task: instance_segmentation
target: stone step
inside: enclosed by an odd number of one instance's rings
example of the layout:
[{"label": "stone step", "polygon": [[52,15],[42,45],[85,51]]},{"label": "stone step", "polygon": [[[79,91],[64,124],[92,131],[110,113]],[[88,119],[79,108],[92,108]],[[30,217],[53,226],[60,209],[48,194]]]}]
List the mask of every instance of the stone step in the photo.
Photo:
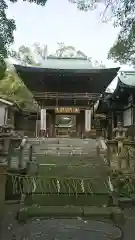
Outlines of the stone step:
[{"label": "stone step", "polygon": [[84,144],[89,145],[89,144],[91,145],[95,144],[96,140],[94,139],[90,139],[86,140],[82,139],[54,139],[56,140],[48,139],[42,139],[36,140],[34,139],[30,140],[29,138],[29,143],[38,144],[70,144],[75,145],[73,144],[77,145],[75,144],[80,145]]},{"label": "stone step", "polygon": [[77,147],[89,149],[90,148],[94,148],[97,146],[93,145],[94,146],[83,144],[41,144],[39,145],[34,145],[32,146],[36,148],[40,147],[41,149],[47,147],[73,147],[77,148]]},{"label": "stone step", "polygon": [[[84,157],[82,158],[89,157],[89,154],[87,153],[78,153],[66,152],[68,153],[64,152],[63,153],[57,152],[46,152],[43,154],[39,154],[41,153],[37,154],[35,154],[37,153],[33,154],[33,159],[35,159],[36,157],[37,161],[39,157],[42,157],[44,159],[45,157],[49,157],[50,156],[51,158],[51,155],[54,159],[56,156],[60,157],[61,156],[63,158],[72,156],[73,157],[78,156],[79,157],[80,155],[81,158]],[[94,154],[93,157],[95,157]],[[90,157],[92,157],[91,155]],[[64,159],[63,160],[64,162]]]},{"label": "stone step", "polygon": [[69,156],[67,155],[71,156],[69,155],[83,156],[89,156],[89,154],[88,153],[78,152],[59,152],[47,151],[43,154],[38,153],[34,155],[33,156],[33,157],[37,156],[38,158],[39,154],[41,156],[48,156],[46,155],[53,156]]},{"label": "stone step", "polygon": [[81,194],[76,197],[75,195],[64,194],[58,195],[59,194],[46,195],[42,194],[42,195],[33,194],[31,198],[29,197],[28,196],[25,200],[25,204],[28,206],[29,205],[36,205],[36,204],[40,206],[70,206],[68,205],[77,206],[100,206],[107,206],[109,201],[109,196],[108,194],[100,193],[98,194],[93,194],[95,195],[90,194],[86,196],[86,194]]},{"label": "stone step", "polygon": [[[69,153],[70,152],[75,153],[75,152],[80,154],[81,153],[89,154],[90,156],[94,154],[95,154],[95,156],[97,151],[93,150],[89,151],[87,151],[84,149],[54,149],[50,148],[50,149],[35,150],[34,149],[33,154],[35,153],[40,154],[44,154],[48,152],[58,153],[56,152],[63,153]],[[28,151],[23,152],[26,154],[29,154]]]},{"label": "stone step", "polygon": [[[122,235],[122,230],[119,228],[115,226],[119,226],[124,223],[124,215],[123,211],[119,208],[115,207],[105,207],[107,208],[92,206],[94,207],[82,206],[57,206],[51,205],[53,206],[43,206],[39,207],[35,206],[30,206],[26,208],[28,209],[22,208],[20,209],[18,213],[18,221],[23,223],[32,218],[37,219],[38,217],[38,225],[41,227],[38,227],[38,232],[42,232],[41,231],[42,227],[44,232],[44,227],[48,224],[43,219],[47,218],[49,219],[51,218],[57,222],[56,228],[55,231],[56,232],[54,236],[58,235],[62,237],[63,238],[59,238],[64,240],[67,235],[67,229],[68,231],[68,235],[72,235],[71,240],[75,235],[70,233],[72,232],[68,229],[72,230],[73,231],[75,229],[79,230],[81,227],[81,238],[79,239],[104,239],[108,239],[113,237],[113,239],[122,239],[123,233]],[[75,221],[74,217],[78,217],[80,221],[74,225],[74,222],[71,223],[71,222],[67,224],[67,219],[63,219],[66,217],[70,219],[70,220]],[[63,235],[58,234],[58,219],[61,219],[61,224],[59,226],[63,234],[65,231],[65,234]],[[84,221],[84,225],[85,225],[83,229],[81,218],[87,218],[90,220]],[[115,223],[115,225],[105,222],[105,220],[106,219],[110,220]],[[50,222],[51,228],[49,225],[50,232],[55,225],[54,226],[54,222],[52,228],[52,221]],[[92,222],[90,219],[96,220],[100,220],[98,223],[98,221]],[[46,238],[46,234],[45,233],[43,236],[42,240]],[[36,229],[35,236],[37,236],[37,229],[36,225],[35,224]],[[84,228],[86,230],[83,232],[83,236],[82,237],[82,232]],[[76,238],[77,240],[78,238],[79,235],[76,235]],[[104,222],[101,222],[101,218],[104,220]],[[93,237],[93,232],[94,233],[95,231],[96,235],[94,234],[94,238]],[[88,234],[88,232],[91,232],[92,234]],[[40,237],[42,236],[41,233],[40,233]],[[86,237],[86,233],[87,231],[87,235]],[[64,238],[61,236],[65,236]],[[44,221],[44,223],[41,222]],[[96,233],[101,233],[99,234]]]},{"label": "stone step", "polygon": [[[91,187],[92,186],[92,182],[95,181],[94,184],[96,183],[97,187],[99,185],[100,187],[98,188],[101,188],[101,184],[103,189],[104,185],[103,187],[103,179],[107,178],[107,176],[108,168],[97,164],[94,168],[92,162],[91,164],[83,166],[72,165],[70,164],[66,165],[62,165],[54,166],[56,165],[51,166],[47,165],[40,165],[38,172],[39,175],[49,177],[57,177],[58,179],[61,178],[73,178],[71,177],[78,178],[84,178],[85,175],[85,178],[89,178],[93,179],[91,183]],[[68,190],[72,192],[72,187]],[[97,177],[99,179],[95,180],[93,180]],[[99,189],[100,192],[101,189]],[[100,178],[101,176],[101,180]]]},{"label": "stone step", "polygon": [[[65,153],[70,153],[68,152],[77,153],[83,153],[91,155],[95,154],[96,156],[96,151],[97,153],[96,149],[92,149],[88,151],[84,150],[86,149],[77,148],[79,149],[75,148],[46,148],[44,149],[36,149],[38,150],[34,149],[33,150],[33,154],[35,153],[40,154],[44,154],[48,152],[58,153],[56,152]],[[25,154],[29,154],[29,149],[25,149],[27,150],[24,150],[24,154],[27,155]]]},{"label": "stone step", "polygon": [[87,155],[82,156],[80,155],[74,155],[76,156],[70,155],[64,155],[66,156],[61,155],[57,156],[59,155],[50,156],[52,155],[40,155],[34,154],[33,157],[33,161],[36,161],[37,163],[48,164],[58,164],[56,165],[63,164],[85,164],[91,162],[95,162],[96,160],[95,161],[95,156],[91,157],[90,157]]},{"label": "stone step", "polygon": [[[53,146],[47,145],[49,146],[44,146],[44,148],[41,148],[40,146],[40,150],[46,150],[50,149],[55,150],[59,149],[62,150],[73,150],[74,149],[79,150],[84,149],[80,147],[66,146],[60,146],[62,145]],[[33,149],[36,150],[36,148]],[[39,149],[38,147],[37,150]]]}]

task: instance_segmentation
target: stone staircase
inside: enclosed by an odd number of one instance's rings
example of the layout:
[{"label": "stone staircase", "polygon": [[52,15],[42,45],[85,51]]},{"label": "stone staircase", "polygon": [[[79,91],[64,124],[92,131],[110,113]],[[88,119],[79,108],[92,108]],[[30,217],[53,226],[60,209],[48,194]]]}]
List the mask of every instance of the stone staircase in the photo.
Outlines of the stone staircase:
[{"label": "stone staircase", "polygon": [[[46,174],[46,176],[59,176],[72,177],[70,176],[83,177],[88,177],[96,175],[104,175],[107,171],[107,167],[103,160],[100,156],[97,156],[97,152],[96,145],[97,143],[95,139],[90,139],[86,140],[80,139],[73,139],[63,138],[57,139],[29,139],[28,143],[24,150],[23,154],[24,164],[24,168],[29,160],[29,149],[32,144],[32,161],[35,165],[36,162],[40,167],[42,173]],[[12,157],[12,168],[18,168],[18,156],[19,152],[15,152]]]},{"label": "stone staircase", "polygon": [[[96,146],[97,144],[96,140],[92,139],[85,140],[81,139],[75,139],[61,138],[59,139],[30,139],[24,153],[24,158],[28,160],[28,155],[29,147],[32,145],[33,150],[32,159],[29,170],[26,176],[21,177],[18,181],[16,177],[16,183],[22,181],[17,190],[21,193],[23,192],[25,196],[24,201],[24,206],[19,212],[19,221],[24,221],[28,218],[35,217],[58,217],[62,216],[71,218],[77,216],[82,217],[86,217],[90,219],[110,219],[113,215],[112,201],[108,181],[108,169],[102,157],[97,154]],[[38,168],[33,167],[38,164]],[[27,211],[23,210],[23,209],[27,209]]]},{"label": "stone staircase", "polygon": [[[16,179],[10,178],[11,182],[13,181],[17,187],[17,191],[25,193],[24,201],[22,202],[13,215],[11,210],[7,215],[7,219],[9,222],[3,224],[3,228],[7,234],[2,235],[2,239],[12,239],[15,234],[19,240],[21,233],[25,238],[33,239],[53,239],[58,236],[58,239],[66,239],[67,236],[76,239],[82,239],[87,238],[94,239],[113,239],[121,239],[121,231],[118,229],[114,229],[113,221],[117,226],[123,218],[123,213],[117,208],[109,205],[110,195],[107,187],[108,169],[101,157],[97,155],[96,146],[96,140],[92,139],[87,140],[77,139],[58,139],[29,139],[29,143],[25,149],[24,154],[25,162],[28,161],[29,146],[33,145],[33,153],[31,166],[36,163],[40,164],[36,174],[32,172],[30,167],[29,171],[26,176],[20,176],[20,179]],[[14,165],[17,165],[17,152],[13,159]],[[70,227],[73,232],[73,228],[77,231],[70,234],[69,230]],[[29,185],[32,186],[32,190],[28,191]],[[89,232],[89,236],[85,234],[85,232]],[[12,229],[7,231],[11,225]],[[95,238],[93,238],[93,234],[95,231]],[[77,232],[80,227],[81,232]],[[12,230],[13,230],[14,235],[12,237]],[[20,187],[22,191],[18,191]],[[17,224],[21,222],[24,224]],[[99,236],[96,235],[100,232]],[[23,179],[23,182],[19,181]],[[81,225],[83,222],[84,226]],[[50,233],[52,234],[50,238]]]},{"label": "stone staircase", "polygon": [[[89,140],[79,139],[58,138],[56,139],[29,139],[29,145],[33,145],[33,158],[32,156],[33,163],[30,164],[38,163],[38,175],[43,177],[45,182],[51,181],[48,183],[51,187],[51,189],[48,189],[48,196],[43,194],[44,190],[36,190],[32,197],[32,203],[37,203],[43,205],[43,203],[47,205],[63,205],[74,204],[76,205],[84,203],[84,205],[93,205],[95,204],[100,205],[107,204],[108,198],[109,196],[108,191],[105,185],[108,175],[108,168],[101,157],[97,155],[96,145],[97,143],[95,139],[87,139]],[[63,181],[69,182],[68,185],[72,185],[74,181],[75,183],[80,182],[79,188],[74,192],[75,186],[71,186],[68,188],[64,186],[67,190],[62,190]],[[90,190],[90,184],[89,187],[89,191],[87,185],[89,181],[93,182],[93,190]],[[28,154],[28,149],[25,150],[25,156],[29,155]],[[29,174],[33,174],[32,172],[34,167],[33,167]],[[53,184],[57,186],[52,186],[52,179],[54,180]],[[70,194],[74,196],[69,196],[72,188],[72,194]],[[43,181],[40,185],[44,185]],[[27,203],[30,201],[28,199]],[[79,196],[77,199],[77,195]]]},{"label": "stone staircase", "polygon": [[[40,139],[36,139],[32,138],[34,139],[29,139],[28,143],[24,150],[23,154],[24,162],[24,166],[25,166],[29,159],[29,149],[32,144],[32,159],[37,161],[37,163],[42,164],[60,164],[58,163],[63,164],[65,163],[72,162],[72,164],[80,164],[84,159],[86,160],[91,157],[93,157],[92,158],[96,156],[96,140],[92,139],[85,140],[81,139],[74,139],[62,138]],[[15,151],[12,157],[12,168],[17,168],[18,166],[18,159],[19,151]]]},{"label": "stone staircase", "polygon": [[78,139],[60,138],[58,139],[44,139],[38,140],[30,139],[28,143],[33,145],[33,153],[39,154],[50,155],[54,156],[58,155],[58,156],[62,155],[66,156],[71,155],[94,155],[95,153],[96,144],[96,140],[90,139],[86,140]]}]

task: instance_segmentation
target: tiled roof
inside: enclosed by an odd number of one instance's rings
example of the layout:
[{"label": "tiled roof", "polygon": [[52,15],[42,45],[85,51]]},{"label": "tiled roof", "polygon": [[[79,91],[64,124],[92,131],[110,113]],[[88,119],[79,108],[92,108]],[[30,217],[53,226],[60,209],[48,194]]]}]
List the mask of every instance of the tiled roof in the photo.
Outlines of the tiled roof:
[{"label": "tiled roof", "polygon": [[131,87],[135,87],[135,71],[122,71],[124,72],[120,72],[118,76],[120,81],[121,82],[126,85]]}]

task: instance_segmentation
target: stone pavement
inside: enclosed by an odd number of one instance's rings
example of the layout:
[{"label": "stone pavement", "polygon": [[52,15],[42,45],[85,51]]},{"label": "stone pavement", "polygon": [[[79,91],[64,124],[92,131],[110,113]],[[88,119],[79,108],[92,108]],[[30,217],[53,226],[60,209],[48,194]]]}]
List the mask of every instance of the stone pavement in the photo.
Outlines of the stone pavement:
[{"label": "stone pavement", "polygon": [[[30,221],[25,225],[21,224],[20,226],[16,220],[16,212],[20,207],[20,205],[11,205],[13,206],[8,206],[2,226],[2,232],[0,236],[0,240],[38,240],[36,239],[45,240],[64,240],[68,239],[79,240],[83,239],[100,240],[112,240],[116,238],[106,238],[106,234],[100,234],[101,226],[105,233],[115,231],[118,235],[120,230],[113,227],[105,223],[100,223],[93,221],[88,222],[85,218],[84,220],[78,217],[74,220],[67,219],[62,220],[54,219],[45,220],[41,219],[34,219]],[[122,240],[135,240],[135,208],[125,210],[126,222],[124,226],[122,226],[123,237]],[[92,230],[97,230],[89,232],[88,229],[89,225]],[[65,237],[70,236],[70,239]]]},{"label": "stone pavement", "polygon": [[84,219],[77,217],[74,219],[53,219],[55,218],[47,219],[32,219],[25,224],[18,224],[18,223],[15,219],[16,213],[16,209],[20,208],[18,206],[13,206],[8,208],[7,214],[3,222],[1,240],[39,240],[37,239],[44,240],[66,240],[70,239],[75,240],[81,240],[85,239],[100,240],[121,239],[122,233],[121,229],[110,223],[96,221]]}]

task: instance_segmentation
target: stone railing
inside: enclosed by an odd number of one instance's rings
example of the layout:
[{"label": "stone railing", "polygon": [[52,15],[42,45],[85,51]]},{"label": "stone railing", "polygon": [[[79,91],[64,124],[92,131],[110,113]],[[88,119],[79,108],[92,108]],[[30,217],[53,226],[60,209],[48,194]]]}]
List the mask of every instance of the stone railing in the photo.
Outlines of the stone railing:
[{"label": "stone railing", "polygon": [[106,157],[112,170],[116,170],[128,173],[130,172],[130,173],[135,171],[135,142],[128,139],[126,135],[127,133],[127,129],[121,126],[123,125],[119,122],[117,128],[115,128],[113,129],[114,137],[112,140],[107,140],[106,142],[107,148],[106,153]]},{"label": "stone railing", "polygon": [[0,126],[0,163],[4,163],[8,162],[9,151],[10,151],[12,145],[12,148],[15,147],[19,146],[21,142],[22,137],[21,137],[19,133],[15,132],[12,125],[3,125],[5,126]]},{"label": "stone railing", "polygon": [[[112,140],[108,140],[107,143],[107,158],[109,161],[110,167],[114,170],[118,170],[126,172],[134,172],[135,170],[135,142],[131,141],[127,140],[129,139],[124,139],[121,141],[117,140],[119,139],[114,139]],[[121,143],[121,148],[119,148],[119,146]]]}]

